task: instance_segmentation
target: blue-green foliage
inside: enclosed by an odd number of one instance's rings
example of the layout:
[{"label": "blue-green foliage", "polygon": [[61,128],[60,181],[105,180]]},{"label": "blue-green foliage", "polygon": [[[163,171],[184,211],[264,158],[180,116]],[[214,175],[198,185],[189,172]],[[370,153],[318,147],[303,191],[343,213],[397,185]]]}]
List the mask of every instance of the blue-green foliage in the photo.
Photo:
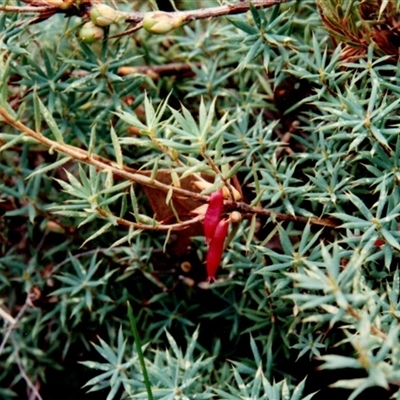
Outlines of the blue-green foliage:
[{"label": "blue-green foliage", "polygon": [[[295,369],[303,360],[320,360],[320,369],[335,370],[350,368],[360,371],[356,379],[338,376],[334,386],[349,389],[350,398],[375,385],[398,394],[400,345],[398,340],[400,231],[399,154],[400,76],[393,59],[376,51],[373,45],[357,57],[346,58],[345,43],[335,44],[323,26],[314,1],[303,0],[207,21],[194,21],[161,38],[142,31],[89,46],[77,40],[78,19],[53,17],[36,25],[27,25],[24,14],[4,13],[0,16],[0,108],[27,127],[62,146],[72,146],[104,164],[87,165],[86,159],[46,147],[0,120],[0,305],[4,322],[0,353],[0,398],[9,399],[38,384],[50,388],[49,376],[72,376],[71,369],[56,373],[66,359],[83,373],[78,384],[108,399],[149,398],[130,330],[126,304],[132,303],[153,395],[156,399],[310,399],[312,395],[304,376],[319,372]],[[153,231],[159,223],[142,186],[115,173],[127,165],[150,181],[168,169],[172,183],[163,200],[179,218],[173,194],[180,177],[210,175],[215,183],[204,195],[236,177],[244,194],[241,201],[250,205],[223,255],[217,281],[207,286],[204,262],[207,249],[200,233],[186,242],[185,234]],[[147,75],[141,69],[125,76],[120,67],[186,63],[193,74]],[[189,261],[190,271],[181,267]]]}]

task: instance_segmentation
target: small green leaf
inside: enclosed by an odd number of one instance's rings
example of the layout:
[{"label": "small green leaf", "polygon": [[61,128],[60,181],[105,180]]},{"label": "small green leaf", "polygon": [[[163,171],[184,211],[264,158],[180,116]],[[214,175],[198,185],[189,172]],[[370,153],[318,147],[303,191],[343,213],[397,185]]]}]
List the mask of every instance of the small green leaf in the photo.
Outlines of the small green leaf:
[{"label": "small green leaf", "polygon": [[114,150],[117,163],[119,167],[123,167],[123,158],[121,146],[119,142],[119,139],[117,135],[113,126],[111,126],[110,133]]},{"label": "small green leaf", "polygon": [[63,135],[56,122],[53,117],[49,111],[44,105],[38,96],[37,93],[34,93],[34,98],[35,96],[39,105],[40,112],[50,129],[54,136],[56,141],[59,143],[64,144]]}]

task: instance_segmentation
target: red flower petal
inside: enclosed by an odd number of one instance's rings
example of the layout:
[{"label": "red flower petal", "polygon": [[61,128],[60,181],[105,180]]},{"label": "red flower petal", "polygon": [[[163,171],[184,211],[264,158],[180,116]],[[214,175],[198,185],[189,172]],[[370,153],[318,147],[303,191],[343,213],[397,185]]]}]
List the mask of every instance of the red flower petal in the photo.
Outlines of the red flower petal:
[{"label": "red flower petal", "polygon": [[217,226],[221,218],[222,211],[223,207],[224,198],[222,189],[221,189],[211,194],[208,207],[204,219],[204,232],[206,243],[209,244],[213,237]]},{"label": "red flower petal", "polygon": [[208,277],[207,280],[210,281],[215,280],[215,276],[221,261],[222,255],[223,253],[225,240],[228,232],[229,224],[229,219],[222,219],[217,225],[215,229],[214,235],[212,238],[207,255],[206,261],[207,273]]}]

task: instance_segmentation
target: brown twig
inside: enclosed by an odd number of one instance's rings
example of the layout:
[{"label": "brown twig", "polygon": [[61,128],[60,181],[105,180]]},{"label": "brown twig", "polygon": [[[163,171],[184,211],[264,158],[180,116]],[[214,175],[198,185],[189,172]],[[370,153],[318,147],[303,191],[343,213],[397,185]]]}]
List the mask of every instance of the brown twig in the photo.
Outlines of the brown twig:
[{"label": "brown twig", "polygon": [[[19,311],[16,317],[14,319],[10,314],[6,321],[7,321],[11,324],[6,328],[6,331],[3,337],[3,339],[0,345],[0,355],[1,355],[9,338],[13,331],[16,327],[19,320],[21,319],[28,307],[32,305],[30,294],[29,292],[24,303],[24,304]],[[3,317],[4,319],[4,314]]]},{"label": "brown twig", "polygon": [[175,194],[185,197],[191,197],[203,202],[208,201],[208,196],[203,195],[191,191],[168,185],[148,177],[133,169],[125,166],[120,166],[108,159],[94,154],[90,154],[86,151],[77,147],[51,140],[45,137],[41,134],[34,131],[22,123],[14,119],[4,108],[0,107],[0,114],[6,122],[27,136],[42,144],[51,150],[70,156],[74,159],[94,166],[100,170],[106,172],[110,171],[115,175],[133,182],[158,189],[167,192],[172,189]]},{"label": "brown twig", "polygon": [[[116,218],[116,222],[121,226],[130,227],[141,230],[160,231],[164,232],[169,231],[178,231],[186,229],[192,225],[202,221],[204,219],[204,215],[199,215],[187,221],[181,221],[177,223],[171,224],[167,224],[157,223],[157,222],[153,225],[145,224],[131,221],[120,217]],[[110,216],[105,210],[101,209],[97,209],[98,214],[102,217],[106,219]]]},{"label": "brown twig", "polygon": [[[170,64],[147,66],[148,65],[131,67],[129,66],[120,67],[118,70],[118,74],[123,76],[140,73],[145,74],[153,78],[157,78],[161,76],[171,76],[181,74],[189,75],[194,75],[193,71],[192,66],[186,63],[168,63]],[[197,63],[193,65],[198,65]]]},{"label": "brown twig", "polygon": [[50,5],[44,6],[6,6],[0,5],[0,11],[6,12],[21,13],[38,13],[47,12],[50,10],[55,10],[56,8]]},{"label": "brown twig", "polygon": [[[246,2],[241,2],[237,4],[233,4],[194,10],[186,11],[179,11],[167,13],[172,17],[179,17],[183,23],[196,20],[207,19],[247,12],[252,5],[256,9],[269,7],[289,1],[290,0],[253,0]],[[63,3],[61,8],[55,4],[47,4],[43,1],[36,5],[22,6],[0,6],[0,11],[22,13],[43,13],[43,19],[49,18],[56,13],[64,13],[68,15],[78,15],[82,17],[86,15],[91,6],[96,2],[88,0],[80,4],[73,1],[66,7],[67,3]],[[140,12],[122,12],[118,12],[125,21],[125,22],[135,24],[133,28],[119,34],[113,36],[109,38],[117,37],[135,32],[142,27],[142,23],[146,13]]]},{"label": "brown twig", "polygon": [[120,37],[131,34],[139,30],[143,27],[143,23],[141,20],[139,23],[138,21],[134,27],[120,33],[110,36],[109,35],[109,39],[112,39]]},{"label": "brown twig", "polygon": [[270,210],[267,210],[260,207],[251,206],[245,203],[241,202],[227,201],[226,204],[228,209],[233,211],[235,210],[243,213],[247,213],[260,215],[270,217],[275,220],[279,221],[283,221],[296,222],[304,224],[311,223],[309,224],[320,226],[332,228],[336,228],[341,224],[337,220],[329,218],[309,218],[298,216],[286,214]]},{"label": "brown twig", "polygon": [[[183,22],[188,22],[196,20],[207,19],[230,15],[238,14],[248,12],[251,6],[257,9],[270,7],[279,4],[287,2],[289,0],[252,0],[254,1],[242,2],[239,3],[201,9],[186,11],[180,11],[167,13],[173,17],[181,17]],[[142,21],[145,14],[136,12],[134,13],[126,13],[125,21],[130,22],[137,23]]]},{"label": "brown twig", "polygon": [[13,337],[12,340],[14,348],[14,354],[19,371],[22,377],[32,392],[32,395],[28,398],[31,400],[43,400],[43,399],[38,391],[37,387],[35,386],[25,371],[22,360],[21,360],[18,349],[18,345],[15,339]]},{"label": "brown twig", "polygon": [[[378,328],[374,326],[371,325],[370,328],[371,333],[376,336],[380,337],[381,339],[386,340],[387,338],[387,334]],[[361,316],[355,309],[350,306],[347,307],[347,312],[354,318],[358,321],[359,321],[363,318]]]}]

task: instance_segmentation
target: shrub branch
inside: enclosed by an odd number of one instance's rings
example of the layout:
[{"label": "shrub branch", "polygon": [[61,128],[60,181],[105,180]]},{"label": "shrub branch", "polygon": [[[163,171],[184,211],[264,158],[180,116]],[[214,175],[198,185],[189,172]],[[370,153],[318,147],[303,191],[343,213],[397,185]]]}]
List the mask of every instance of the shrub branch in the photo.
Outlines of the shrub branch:
[{"label": "shrub branch", "polygon": [[[31,20],[32,23],[43,21],[57,13],[63,13],[69,16],[74,15],[87,18],[88,12],[94,4],[100,4],[96,1],[86,0],[77,1],[79,0],[24,0],[30,5],[24,6],[0,6],[0,11],[15,13],[36,13],[41,14],[38,19]],[[179,11],[165,13],[172,18],[180,18],[182,23],[198,20],[215,18],[223,16],[238,14],[247,12],[252,7],[257,9],[262,8],[267,8],[279,4],[287,2],[289,0],[255,0],[244,3],[232,4],[187,11]],[[147,13],[139,12],[131,12],[117,11],[121,19],[130,24],[135,24],[134,27],[111,37],[116,37],[132,33],[142,28],[144,19]]]},{"label": "shrub branch", "polygon": [[[110,160],[74,146],[52,140],[33,130],[14,118],[4,107],[0,107],[0,115],[6,123],[14,127],[26,136],[31,138],[45,146],[51,151],[55,151],[66,155],[78,161],[91,165],[104,172],[110,172],[114,175],[141,185],[155,188],[167,193],[171,191],[177,196],[194,199],[204,203],[209,202],[210,196],[198,193],[163,183],[152,178],[142,174],[141,172],[125,166],[121,166]],[[225,207],[230,211],[236,210],[246,214],[257,214],[272,218],[275,220],[296,222],[306,224],[308,223],[321,226],[335,228],[339,226],[338,221],[330,218],[308,218],[276,212],[258,207],[251,206],[243,202],[239,202],[232,200],[225,200]],[[121,218],[117,218],[117,223],[127,226],[131,225],[139,229],[154,230],[180,230],[185,228],[190,225],[201,221],[204,216],[198,216],[188,221],[165,225],[150,225],[133,222]]]}]

